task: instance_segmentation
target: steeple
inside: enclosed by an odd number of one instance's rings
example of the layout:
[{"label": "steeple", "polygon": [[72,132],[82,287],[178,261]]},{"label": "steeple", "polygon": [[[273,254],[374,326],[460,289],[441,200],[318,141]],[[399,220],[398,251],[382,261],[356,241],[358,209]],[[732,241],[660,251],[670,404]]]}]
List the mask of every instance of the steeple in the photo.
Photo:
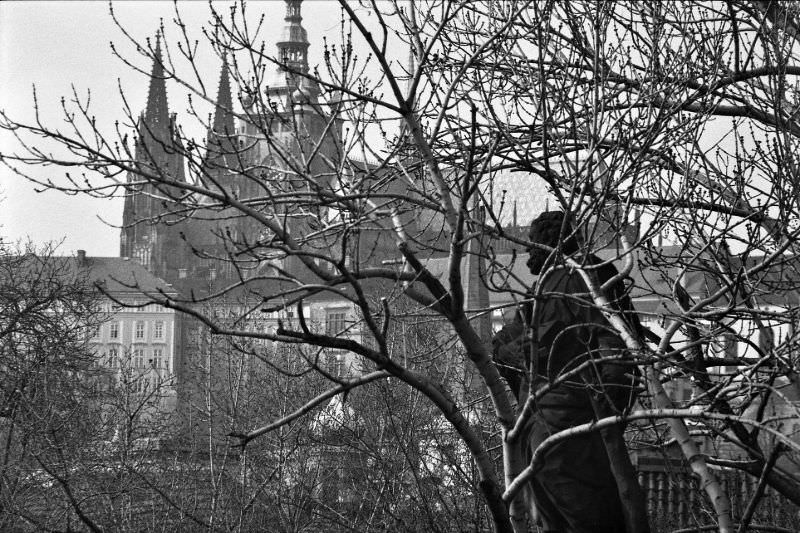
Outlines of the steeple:
[{"label": "steeple", "polygon": [[185,194],[181,187],[162,182],[148,181],[147,176],[163,176],[170,180],[185,182],[182,144],[174,115],[170,114],[167,101],[166,78],[161,48],[160,36],[157,32],[146,105],[136,125],[137,137],[135,152],[136,171],[129,172],[123,214],[120,248],[120,256],[133,258],[157,275],[165,277],[169,261],[179,256],[179,245],[174,235],[177,230],[174,224],[161,224],[176,220],[173,214],[176,200]]},{"label": "steeple", "polygon": [[233,170],[233,166],[236,162],[235,154],[237,149],[236,142],[236,132],[230,81],[229,69],[226,58],[224,59],[221,69],[214,116],[211,130],[208,132],[206,161],[207,171],[215,167],[220,167],[224,169]]},{"label": "steeple", "polygon": [[224,60],[221,68],[217,96],[217,105],[214,120],[213,129],[218,135],[223,133],[228,134],[233,133],[234,123],[232,111],[233,105],[231,91],[229,69],[226,58]]},{"label": "steeple", "polygon": [[[170,119],[167,100],[166,83],[160,40],[160,33],[157,33],[153,64],[150,79],[147,102],[143,120],[139,125],[139,142],[146,141],[150,137],[161,143],[169,143],[171,135],[170,126]],[[152,150],[156,148],[148,146]]]},{"label": "steeple", "polygon": [[278,59],[289,67],[304,74],[308,73],[309,69],[307,55],[309,44],[306,31],[302,25],[301,6],[302,0],[286,0],[286,12],[284,29],[280,41],[276,43],[278,48]]},{"label": "steeple", "polygon": [[309,73],[308,56],[309,43],[306,31],[302,26],[301,5],[303,0],[285,0],[286,8],[285,25],[280,39],[277,43],[277,59],[280,63],[275,79],[266,90],[267,97],[273,101],[282,101],[285,110],[289,110],[297,104],[304,105],[311,103],[316,103],[320,90],[316,83],[302,75]]}]

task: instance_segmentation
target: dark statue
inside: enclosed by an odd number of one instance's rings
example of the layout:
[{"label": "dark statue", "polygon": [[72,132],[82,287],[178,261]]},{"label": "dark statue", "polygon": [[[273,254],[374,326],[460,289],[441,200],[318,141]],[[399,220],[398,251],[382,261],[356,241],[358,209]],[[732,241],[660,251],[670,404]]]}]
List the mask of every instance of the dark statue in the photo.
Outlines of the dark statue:
[{"label": "dark statue", "polygon": [[[601,285],[618,274],[616,268],[593,255],[583,256],[562,212],[545,212],[531,223],[530,240],[557,249],[554,253],[531,247],[527,264],[534,275],[543,275],[535,318],[532,300],[522,306],[514,321],[501,329],[493,339],[494,357],[502,374],[519,398],[550,383],[552,387],[536,402],[528,431],[531,453],[549,435],[594,419],[623,411],[633,400],[634,366],[622,340],[594,303],[579,272],[566,266],[561,257],[569,256],[587,268]],[[545,453],[531,483],[535,503],[545,531],[583,533],[626,532],[625,512],[609,457],[608,447],[625,450],[621,428],[602,435],[597,431],[573,437],[554,445]],[[624,285],[620,280],[604,292],[614,308],[636,332],[640,327]],[[564,379],[565,374],[588,361],[592,362]],[[609,446],[608,438],[618,439],[618,445]],[[625,452],[623,461],[630,461]]]}]

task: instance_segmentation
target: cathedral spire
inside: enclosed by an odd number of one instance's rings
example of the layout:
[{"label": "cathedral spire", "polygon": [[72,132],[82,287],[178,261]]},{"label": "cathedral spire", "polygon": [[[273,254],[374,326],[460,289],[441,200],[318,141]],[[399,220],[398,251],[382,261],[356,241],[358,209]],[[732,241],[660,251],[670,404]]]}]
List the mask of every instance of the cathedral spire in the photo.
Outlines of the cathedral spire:
[{"label": "cathedral spire", "polygon": [[224,57],[221,69],[214,117],[211,129],[208,133],[206,163],[230,169],[236,149],[236,140],[235,119],[233,111],[233,103],[230,80],[229,67]]},{"label": "cathedral spire", "polygon": [[150,79],[146,108],[144,119],[140,125],[140,141],[149,136],[162,143],[168,143],[170,139],[170,119],[167,100],[166,84],[159,32],[156,36],[156,43]]},{"label": "cathedral spire", "polygon": [[213,131],[218,135],[224,134],[229,135],[234,133],[234,119],[232,110],[233,104],[231,90],[229,68],[227,62],[227,58],[224,58],[220,73],[220,77],[218,87],[216,108],[213,126]]},{"label": "cathedral spire", "polygon": [[173,234],[176,227],[154,224],[158,220],[171,220],[177,200],[185,194],[180,185],[172,185],[170,181],[185,182],[183,149],[175,116],[170,114],[167,101],[166,80],[169,75],[165,71],[161,46],[161,33],[157,32],[145,109],[136,124],[137,138],[135,153],[136,170],[131,170],[128,174],[121,233],[120,256],[133,258],[160,277],[165,275],[167,262],[176,256],[177,244]]}]

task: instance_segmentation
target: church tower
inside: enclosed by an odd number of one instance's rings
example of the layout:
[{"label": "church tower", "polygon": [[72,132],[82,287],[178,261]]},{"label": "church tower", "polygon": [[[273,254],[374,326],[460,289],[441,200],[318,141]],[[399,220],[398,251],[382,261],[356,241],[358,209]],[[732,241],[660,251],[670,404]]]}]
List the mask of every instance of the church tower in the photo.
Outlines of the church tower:
[{"label": "church tower", "polygon": [[292,107],[296,104],[315,103],[319,93],[319,87],[303,76],[309,74],[308,54],[309,42],[307,38],[307,33],[302,24],[301,5],[303,0],[286,0],[286,6],[285,23],[280,40],[276,44],[278,53],[277,58],[283,64],[279,68],[273,81],[266,90],[267,97],[273,101],[282,100],[283,107],[287,109]]},{"label": "church tower", "polygon": [[182,259],[174,212],[176,203],[182,192],[179,183],[185,183],[183,149],[175,121],[175,115],[169,112],[167,100],[166,79],[161,51],[160,37],[158,35],[145,110],[138,120],[134,159],[137,171],[128,173],[121,234],[120,255],[134,259],[151,272],[162,278],[169,279],[170,270],[177,270]]},{"label": "church tower", "polygon": [[[206,152],[198,170],[197,182],[212,191],[225,193],[233,200],[264,199],[249,204],[281,219],[290,234],[301,236],[309,234],[316,221],[330,214],[314,199],[315,194],[338,183],[342,158],[341,120],[330,126],[331,112],[327,103],[321,101],[319,85],[306,77],[310,72],[308,59],[309,41],[302,23],[301,0],[285,0],[285,25],[276,43],[277,58],[282,62],[267,86],[242,88],[260,93],[246,93],[235,103],[233,58],[225,58],[220,71],[217,96],[206,140]],[[191,213],[176,213],[176,208],[184,192],[179,183],[186,183],[184,154],[174,117],[168,109],[165,72],[159,35],[155,47],[146,107],[138,122],[134,159],[137,170],[128,175],[119,255],[134,259],[150,271],[170,282],[201,277],[202,269],[220,271],[212,256],[225,251],[221,235],[249,245],[269,239],[263,224],[214,202]],[[274,197],[283,198],[282,203],[272,203]],[[237,112],[234,106],[240,103],[243,109]],[[324,248],[331,243],[314,243]]]},{"label": "church tower", "polygon": [[[282,198],[277,202],[264,205],[264,209],[279,218],[282,225],[294,236],[304,236],[310,234],[318,221],[330,213],[318,202],[314,202],[313,198],[336,185],[341,173],[342,145],[340,136],[341,122],[336,120],[331,128],[331,109],[320,97],[320,88],[314,80],[308,78],[310,71],[308,57],[309,43],[306,31],[302,24],[301,0],[285,0],[284,27],[276,44],[276,58],[279,64],[266,86],[259,88],[259,94],[252,94],[242,98],[243,110],[239,131],[243,153],[240,155],[250,168],[257,169],[258,175],[240,176],[239,192],[241,198],[265,198],[265,202],[272,202],[271,198]],[[241,228],[244,233],[260,232],[262,239],[264,228]],[[321,242],[309,246],[329,247],[332,243]]]},{"label": "church tower", "polygon": [[327,128],[330,115],[329,106],[319,101],[320,89],[316,82],[306,77],[310,72],[308,58],[309,43],[306,30],[302,25],[301,0],[286,0],[285,26],[277,43],[277,58],[281,63],[259,98],[246,98],[243,102],[248,119],[242,124],[241,133],[248,139],[258,139],[250,148],[251,162],[281,171],[265,178],[285,183],[273,183],[284,190],[313,188],[314,183],[293,178],[292,174],[304,174],[312,176],[320,186],[330,185],[336,165],[331,162],[341,160],[339,132],[338,127]]}]

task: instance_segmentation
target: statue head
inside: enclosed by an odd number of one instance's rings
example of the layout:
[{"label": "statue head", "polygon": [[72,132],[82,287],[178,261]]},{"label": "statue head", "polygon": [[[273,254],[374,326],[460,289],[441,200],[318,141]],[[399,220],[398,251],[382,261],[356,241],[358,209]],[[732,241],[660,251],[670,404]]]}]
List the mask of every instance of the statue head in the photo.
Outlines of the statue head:
[{"label": "statue head", "polygon": [[[560,248],[563,254],[570,255],[579,249],[569,221],[564,229],[565,239],[561,241],[562,230],[565,214],[561,211],[547,211],[542,213],[531,222],[529,236],[530,241],[548,246],[552,248]],[[532,274],[537,275],[541,273],[547,259],[551,254],[547,251],[532,246],[529,250],[529,257],[527,264]]]}]

